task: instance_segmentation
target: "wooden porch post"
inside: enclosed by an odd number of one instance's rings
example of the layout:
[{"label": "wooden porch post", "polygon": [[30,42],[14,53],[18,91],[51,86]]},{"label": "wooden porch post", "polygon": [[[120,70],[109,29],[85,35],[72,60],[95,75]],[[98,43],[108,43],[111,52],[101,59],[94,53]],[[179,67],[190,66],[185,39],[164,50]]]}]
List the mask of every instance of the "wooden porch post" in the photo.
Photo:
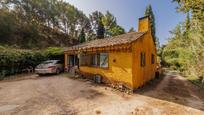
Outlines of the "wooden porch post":
[{"label": "wooden porch post", "polygon": [[65,53],[64,56],[64,68],[66,72],[68,69],[68,54]]}]

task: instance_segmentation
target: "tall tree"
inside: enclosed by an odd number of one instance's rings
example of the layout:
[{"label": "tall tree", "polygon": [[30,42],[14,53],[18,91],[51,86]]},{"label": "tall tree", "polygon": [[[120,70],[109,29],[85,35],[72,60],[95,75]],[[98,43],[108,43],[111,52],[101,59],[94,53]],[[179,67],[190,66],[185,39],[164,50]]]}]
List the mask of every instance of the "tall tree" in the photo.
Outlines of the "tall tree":
[{"label": "tall tree", "polygon": [[184,37],[187,38],[189,37],[190,30],[191,26],[191,22],[190,15],[191,14],[187,13],[186,20],[185,19],[185,24]]},{"label": "tall tree", "polygon": [[152,35],[154,42],[156,42],[156,38],[157,40],[156,35],[156,31],[155,18],[152,8],[152,6],[150,5],[148,5],[145,12],[145,16],[149,16],[150,20],[151,29]]},{"label": "tall tree", "polygon": [[[80,11],[76,8],[68,3],[63,1],[64,0],[0,0],[0,10],[4,7],[8,9],[7,13],[9,14],[6,18],[6,19],[1,18],[1,20],[8,20],[10,22],[7,24],[2,22],[8,22],[6,21],[0,21],[0,25],[6,26],[8,27],[3,27],[9,29],[9,33],[5,34],[4,33],[4,38],[7,39],[7,43],[14,44],[10,42],[14,42],[15,44],[25,46],[27,49],[27,45],[30,47],[34,47],[34,45],[37,45],[37,41],[41,42],[40,41],[44,42],[44,44],[48,43],[48,39],[52,42],[61,39],[69,41],[69,38],[74,38],[77,40],[81,30],[84,28],[85,35],[86,34],[90,33],[91,28],[90,27],[89,19],[84,13]],[[65,42],[58,41],[60,42],[56,42],[53,44],[62,44],[62,46]],[[10,23],[12,23],[14,22],[16,23],[12,25],[14,26],[10,26]],[[4,15],[4,13],[0,12],[0,15]],[[14,39],[8,41],[9,38]],[[47,46],[45,45],[41,45],[38,43],[40,46]],[[3,36],[3,31],[1,36]],[[53,39],[57,39],[57,40],[53,40]],[[3,28],[0,27],[2,30]],[[66,37],[66,39],[63,38]],[[12,37],[10,36],[13,35]]]},{"label": "tall tree", "polygon": [[180,12],[186,12],[184,13],[191,11],[192,13],[192,20],[193,28],[195,28],[198,32],[202,34],[203,37],[204,35],[204,20],[203,22],[204,16],[204,0],[173,0],[173,2],[177,2],[179,6],[178,6],[177,10]]},{"label": "tall tree", "polygon": [[187,15],[185,24],[185,28],[188,33],[190,30],[191,25],[190,22],[191,24],[190,14],[188,12]]},{"label": "tall tree", "polygon": [[117,25],[116,19],[113,14],[111,14],[108,10],[106,13],[102,18],[102,22],[104,26],[105,30],[105,36],[108,36],[106,37],[111,36],[110,30]]},{"label": "tall tree", "polygon": [[120,35],[125,33],[125,31],[121,26],[117,25],[116,26],[110,29],[109,31],[111,36],[115,36]]},{"label": "tall tree", "polygon": [[102,39],[106,36],[104,35],[105,33],[105,29],[103,24],[101,20],[100,20],[98,24],[97,33],[97,38]]},{"label": "tall tree", "polygon": [[[196,78],[198,76],[202,74],[202,69],[204,69],[204,60],[203,62],[204,54],[204,41],[203,37],[204,33],[202,33],[204,27],[203,24],[204,12],[203,14],[204,6],[203,8],[204,2],[203,0],[172,0],[178,2],[178,4],[177,11],[187,13],[186,20],[181,24],[177,25],[177,26],[172,32],[172,36],[171,38],[164,49],[163,55],[165,57],[163,58],[169,65],[174,66],[184,74],[187,76],[192,76]],[[190,16],[191,13],[191,18]]]},{"label": "tall tree", "polygon": [[131,27],[129,31],[128,32],[128,33],[133,32],[135,31],[133,27]]},{"label": "tall tree", "polygon": [[90,17],[90,20],[92,28],[96,34],[96,38],[100,39],[103,38],[104,38],[105,30],[104,26],[102,22],[102,20],[103,14],[101,12],[97,11],[93,12],[89,17]]},{"label": "tall tree", "polygon": [[10,13],[8,9],[4,8],[3,8],[1,9],[0,10],[0,42],[2,43],[6,43],[10,41],[15,41],[11,39],[8,38],[11,38],[15,31],[17,24],[15,19],[15,15],[12,13]]},{"label": "tall tree", "polygon": [[82,43],[86,41],[86,39],[84,29],[82,29],[79,36],[79,42]]},{"label": "tall tree", "polygon": [[108,37],[116,36],[122,34],[126,33],[125,32],[125,31],[122,27],[117,24],[117,22],[116,18],[113,14],[108,11],[106,13],[102,18],[102,22],[104,26],[105,30],[105,36]]}]

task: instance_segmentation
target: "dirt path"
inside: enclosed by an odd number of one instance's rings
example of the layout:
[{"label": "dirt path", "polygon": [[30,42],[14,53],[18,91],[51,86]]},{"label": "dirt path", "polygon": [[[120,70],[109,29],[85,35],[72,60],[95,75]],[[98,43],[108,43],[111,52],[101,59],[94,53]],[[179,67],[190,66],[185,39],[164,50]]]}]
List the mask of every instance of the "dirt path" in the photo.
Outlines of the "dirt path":
[{"label": "dirt path", "polygon": [[31,75],[24,77],[27,79],[23,80],[24,79],[11,80],[0,82],[0,115],[68,115],[135,115],[170,115],[174,114],[183,115],[204,115],[204,91],[193,85],[187,81],[183,78],[172,72],[168,72],[166,76],[162,78],[149,83],[142,88],[137,91],[132,95],[128,95],[114,90],[111,88],[94,84],[92,82],[85,80],[67,78],[66,75],[39,77],[35,75]]},{"label": "dirt path", "polygon": [[[165,101],[168,101],[168,105],[167,103],[163,105],[164,108],[162,109],[169,112],[171,111],[184,110],[184,113],[189,114],[199,114],[197,113],[192,113],[187,111],[189,110],[185,108],[192,108],[197,110],[204,111],[204,90],[194,85],[178,74],[174,72],[169,72],[162,78],[164,79],[156,80],[143,88],[136,93],[138,93],[142,95]],[[171,109],[170,103],[172,103],[176,104],[174,108],[173,106]],[[155,103],[151,103],[155,106],[154,104],[158,103],[156,101]],[[176,111],[175,114],[178,114]],[[179,104],[179,106],[176,105]]]}]

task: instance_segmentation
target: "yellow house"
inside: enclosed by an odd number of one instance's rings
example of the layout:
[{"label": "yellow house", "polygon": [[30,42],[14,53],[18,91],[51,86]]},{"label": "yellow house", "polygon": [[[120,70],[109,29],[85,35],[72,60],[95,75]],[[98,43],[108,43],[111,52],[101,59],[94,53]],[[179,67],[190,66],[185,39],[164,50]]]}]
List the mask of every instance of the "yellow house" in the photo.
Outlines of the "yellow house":
[{"label": "yellow house", "polygon": [[111,38],[99,39],[91,41],[71,47],[67,48],[65,52],[64,51],[65,57],[65,69],[69,71],[72,67],[78,65],[79,71],[85,75],[98,75],[102,76],[102,81],[107,82],[118,83],[122,83],[126,86],[132,89],[138,88],[143,85],[148,81],[155,77],[156,69],[156,46],[154,42],[152,37],[151,32],[150,22],[148,17],[143,17],[139,19],[139,23],[138,32],[133,32],[117,36]]}]

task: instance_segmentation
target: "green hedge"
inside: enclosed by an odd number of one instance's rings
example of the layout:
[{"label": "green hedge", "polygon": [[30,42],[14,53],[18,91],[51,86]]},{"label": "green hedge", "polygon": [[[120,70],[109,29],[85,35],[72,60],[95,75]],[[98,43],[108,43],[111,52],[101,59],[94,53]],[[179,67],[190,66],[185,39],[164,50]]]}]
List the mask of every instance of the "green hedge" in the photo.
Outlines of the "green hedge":
[{"label": "green hedge", "polygon": [[43,55],[45,55],[46,59],[57,59],[63,61],[64,61],[64,49],[63,48],[55,47],[51,47],[47,48],[47,49],[43,51]]},{"label": "green hedge", "polygon": [[62,48],[58,48],[52,47],[45,50],[24,50],[9,48],[5,48],[1,46],[0,49],[0,79],[2,79],[6,76],[11,75],[18,73],[21,73],[23,69],[28,68],[26,67],[32,66],[33,68],[37,65],[43,61],[50,59],[59,59],[63,61],[64,57],[63,54],[63,50]]}]

